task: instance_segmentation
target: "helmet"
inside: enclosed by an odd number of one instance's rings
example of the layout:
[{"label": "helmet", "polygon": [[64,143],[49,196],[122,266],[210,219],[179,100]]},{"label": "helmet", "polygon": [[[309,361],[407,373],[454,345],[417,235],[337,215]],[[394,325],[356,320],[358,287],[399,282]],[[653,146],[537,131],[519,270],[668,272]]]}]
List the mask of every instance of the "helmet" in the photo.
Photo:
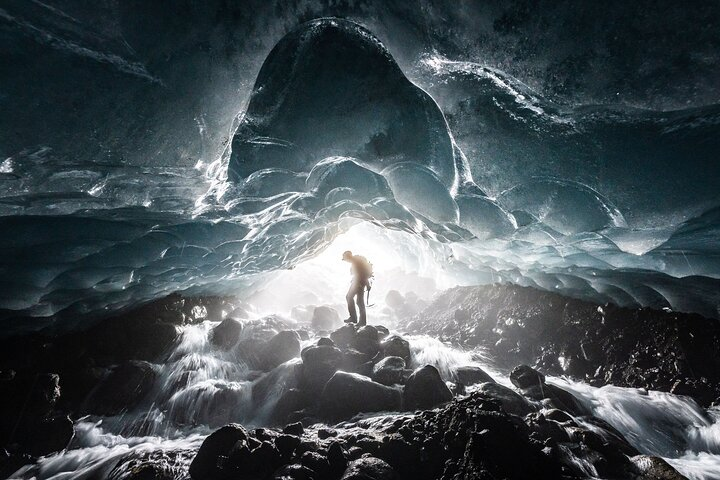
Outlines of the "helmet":
[{"label": "helmet", "polygon": [[352,258],[353,256],[352,252],[348,250],[349,251],[345,251],[342,256],[342,260],[348,260]]}]

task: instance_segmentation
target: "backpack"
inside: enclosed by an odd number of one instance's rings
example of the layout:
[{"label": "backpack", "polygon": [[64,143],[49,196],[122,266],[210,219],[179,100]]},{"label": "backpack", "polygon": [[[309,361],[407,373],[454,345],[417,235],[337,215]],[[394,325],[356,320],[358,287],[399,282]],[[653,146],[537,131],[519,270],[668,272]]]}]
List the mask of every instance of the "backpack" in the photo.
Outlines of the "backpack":
[{"label": "backpack", "polygon": [[367,280],[373,277],[374,275],[372,263],[370,263],[364,256],[356,255],[354,257],[355,262],[354,262],[356,273],[359,277]]}]

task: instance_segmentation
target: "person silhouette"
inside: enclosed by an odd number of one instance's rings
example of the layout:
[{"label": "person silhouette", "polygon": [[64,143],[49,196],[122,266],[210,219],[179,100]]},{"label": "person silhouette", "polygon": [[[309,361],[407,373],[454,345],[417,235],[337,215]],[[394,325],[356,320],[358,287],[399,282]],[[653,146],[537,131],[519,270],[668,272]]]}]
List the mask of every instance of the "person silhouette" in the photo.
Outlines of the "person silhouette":
[{"label": "person silhouette", "polygon": [[[372,264],[364,257],[360,255],[355,255],[349,250],[343,253],[342,260],[351,263],[351,273],[352,277],[350,287],[346,295],[349,316],[344,323],[356,323],[361,326],[366,325],[366,308],[364,295],[365,291],[371,289],[370,279],[373,275],[372,268]],[[359,322],[358,319],[358,311],[359,313]]]}]

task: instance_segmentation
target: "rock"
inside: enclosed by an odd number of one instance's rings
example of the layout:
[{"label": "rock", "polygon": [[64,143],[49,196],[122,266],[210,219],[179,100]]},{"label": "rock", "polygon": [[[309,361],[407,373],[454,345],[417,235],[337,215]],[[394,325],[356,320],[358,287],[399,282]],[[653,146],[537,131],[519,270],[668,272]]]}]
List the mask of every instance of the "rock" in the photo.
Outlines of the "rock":
[{"label": "rock", "polygon": [[463,366],[455,369],[454,372],[454,377],[455,381],[465,386],[468,386],[480,383],[496,383],[492,377],[479,367],[475,366]]},{"label": "rock", "polygon": [[355,349],[362,353],[372,355],[374,356],[380,349],[380,338],[378,330],[373,325],[367,325],[359,328],[356,333],[355,337],[352,344]]},{"label": "rock", "polygon": [[374,325],[376,329],[378,332],[379,338],[382,340],[386,338],[389,334],[390,332],[388,328],[382,325]]},{"label": "rock", "polygon": [[375,381],[384,385],[402,384],[404,380],[406,362],[403,358],[395,356],[390,356],[384,358],[373,367],[372,378]]},{"label": "rock", "polygon": [[316,345],[321,346],[329,346],[334,347],[335,343],[330,338],[326,337],[322,337],[317,341]]},{"label": "rock", "polygon": [[237,344],[242,330],[242,323],[237,320],[230,318],[226,318],[210,331],[210,340],[212,344],[224,350],[228,350]]},{"label": "rock", "polygon": [[237,181],[260,169],[281,168],[297,172],[308,171],[315,161],[330,156],[341,155],[359,158],[372,169],[380,170],[392,162],[414,161],[421,162],[434,171],[446,187],[450,187],[456,180],[456,168],[452,142],[444,116],[432,98],[408,80],[381,42],[371,33],[356,23],[334,18],[322,18],[303,24],[285,36],[273,49],[266,59],[258,75],[246,112],[235,134],[227,174],[231,181]]},{"label": "rock", "polygon": [[280,468],[274,475],[272,479],[285,480],[320,480],[320,477],[317,476],[314,471],[300,464],[291,464]]},{"label": "rock", "polygon": [[401,407],[401,395],[399,390],[376,383],[369,378],[361,375],[339,371],[334,374],[326,384],[322,392],[318,411],[324,417],[332,421],[348,419],[357,414],[363,412],[396,411]]},{"label": "rock", "polygon": [[136,406],[151,389],[156,378],[156,374],[151,364],[144,361],[134,361],[130,360],[112,369],[108,375],[100,383],[85,402],[85,412],[101,415],[115,415],[123,411],[129,410]]},{"label": "rock", "polygon": [[189,471],[191,477],[195,480],[205,480],[219,478],[223,477],[223,470],[221,466],[223,458],[227,458],[231,452],[238,444],[243,445],[248,443],[249,437],[245,428],[238,424],[229,424],[215,431],[204,440],[197,454],[190,464]]},{"label": "rock", "polygon": [[299,334],[295,331],[291,330],[286,330],[278,333],[269,340],[262,349],[260,356],[263,370],[268,371],[278,366],[283,363],[299,356],[301,352],[301,346]]},{"label": "rock", "polygon": [[545,376],[533,368],[526,365],[521,365],[514,367],[510,374],[510,379],[514,386],[520,389],[526,389],[540,386],[545,384]]},{"label": "rock", "polygon": [[403,394],[403,408],[406,410],[429,409],[434,408],[441,404],[452,400],[452,394],[447,386],[443,381],[437,369],[434,366],[426,365],[415,370],[405,383]]},{"label": "rock", "polygon": [[317,306],[313,311],[311,322],[312,328],[317,331],[320,330],[330,331],[339,327],[342,326],[342,322],[338,313],[334,308],[327,306]]},{"label": "rock", "polygon": [[357,327],[353,324],[347,324],[334,331],[330,335],[330,337],[337,346],[345,348],[350,346],[354,341],[356,334]]},{"label": "rock", "polygon": [[324,385],[339,368],[344,359],[344,354],[340,349],[331,346],[323,345],[308,347],[302,350],[301,354],[302,362],[300,384],[301,389],[308,391],[316,392],[321,391]]},{"label": "rock", "polygon": [[363,457],[349,463],[345,472],[342,477],[342,480],[392,480],[396,478],[395,472],[391,466],[381,459],[374,457]]},{"label": "rock", "polygon": [[299,422],[289,424],[284,427],[283,432],[283,433],[298,436],[298,437],[303,435],[304,431],[303,425]]},{"label": "rock", "polygon": [[291,457],[302,441],[296,436],[287,434],[283,434],[275,437],[275,445],[277,449],[280,453],[282,457],[287,458]]},{"label": "rock", "polygon": [[347,456],[341,445],[338,441],[332,441],[328,447],[328,452],[327,456],[331,472],[334,477],[339,477],[345,470],[347,468],[348,460]]},{"label": "rock", "polygon": [[484,394],[499,401],[504,411],[511,414],[523,417],[534,410],[533,406],[523,396],[512,390],[506,387],[496,383],[483,383],[478,390]]},{"label": "rock", "polygon": [[641,474],[636,478],[639,480],[685,480],[686,478],[677,471],[663,459],[655,456],[639,455],[630,458]]},{"label": "rock", "polygon": [[574,415],[585,415],[590,413],[588,409],[573,395],[565,390],[557,386],[545,383],[545,376],[536,370],[526,365],[521,365],[514,368],[510,375],[510,381],[526,395],[536,400],[546,400],[555,408],[569,412]]},{"label": "rock", "polygon": [[293,412],[301,410],[309,406],[310,402],[309,395],[303,391],[293,388],[285,391],[278,400],[273,410],[271,418],[271,422],[276,423],[283,423],[287,421],[289,415]]},{"label": "rock", "polygon": [[17,433],[17,441],[23,446],[22,450],[30,455],[38,457],[48,455],[65,449],[70,443],[74,435],[74,426],[72,420],[67,416],[56,416],[58,417],[49,418],[32,424]]},{"label": "rock", "polygon": [[172,480],[176,479],[178,471],[184,471],[188,462],[193,458],[194,452],[187,450],[169,450],[141,451],[132,451],[121,458],[107,475],[105,480]]},{"label": "rock", "polygon": [[331,474],[331,468],[327,458],[317,452],[307,451],[301,457],[301,464],[314,472],[320,479],[328,478]]},{"label": "rock", "polygon": [[385,339],[381,344],[381,349],[384,356],[395,356],[403,358],[408,366],[411,361],[411,356],[410,345],[408,341],[399,336],[394,335]]}]

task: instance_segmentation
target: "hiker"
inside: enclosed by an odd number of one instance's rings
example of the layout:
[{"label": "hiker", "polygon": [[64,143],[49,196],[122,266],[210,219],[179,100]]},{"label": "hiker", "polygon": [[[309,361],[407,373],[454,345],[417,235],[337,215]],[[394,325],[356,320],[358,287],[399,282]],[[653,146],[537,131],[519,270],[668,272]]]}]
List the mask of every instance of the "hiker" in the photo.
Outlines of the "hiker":
[{"label": "hiker", "polygon": [[[366,308],[364,294],[367,288],[368,294],[371,287],[370,280],[373,275],[372,265],[365,257],[358,255],[353,255],[351,251],[345,251],[342,256],[342,260],[351,263],[351,273],[352,277],[351,284],[346,296],[349,314],[349,318],[344,321],[347,323],[357,323],[361,326],[366,325]],[[356,302],[359,312],[359,323],[355,305]]]}]

